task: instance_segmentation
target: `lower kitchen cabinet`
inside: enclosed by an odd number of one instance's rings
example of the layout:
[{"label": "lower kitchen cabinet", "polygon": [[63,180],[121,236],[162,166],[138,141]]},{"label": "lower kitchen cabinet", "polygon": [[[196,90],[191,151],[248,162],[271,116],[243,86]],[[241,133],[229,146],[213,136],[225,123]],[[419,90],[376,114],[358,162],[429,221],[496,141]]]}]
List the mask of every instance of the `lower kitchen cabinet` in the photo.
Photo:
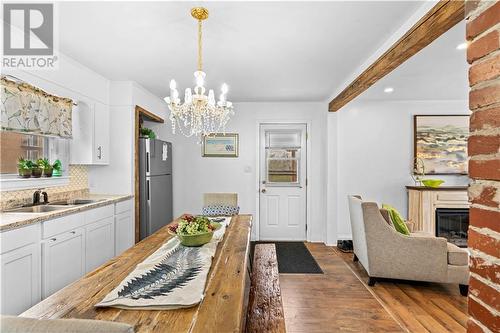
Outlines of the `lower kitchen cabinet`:
[{"label": "lower kitchen cabinet", "polygon": [[48,296],[70,284],[124,251],[134,245],[135,226],[132,200],[127,200],[51,219],[38,224],[31,225],[0,233],[0,314],[18,315]]},{"label": "lower kitchen cabinet", "polygon": [[34,244],[30,244],[1,255],[1,264],[0,268],[1,274],[1,305],[0,314],[18,315],[41,300],[40,289],[40,256],[39,243]]},{"label": "lower kitchen cabinet", "polygon": [[125,211],[127,212],[120,213],[115,216],[115,255],[119,255],[129,248],[135,244],[135,227],[134,220],[133,211]]},{"label": "lower kitchen cabinet", "polygon": [[86,272],[89,272],[103,264],[113,257],[114,257],[115,247],[114,217],[112,216],[86,226],[86,268]]},{"label": "lower kitchen cabinet", "polygon": [[77,228],[68,232],[58,235],[42,241],[42,296],[45,298],[84,275],[85,271],[85,229],[81,228]]}]

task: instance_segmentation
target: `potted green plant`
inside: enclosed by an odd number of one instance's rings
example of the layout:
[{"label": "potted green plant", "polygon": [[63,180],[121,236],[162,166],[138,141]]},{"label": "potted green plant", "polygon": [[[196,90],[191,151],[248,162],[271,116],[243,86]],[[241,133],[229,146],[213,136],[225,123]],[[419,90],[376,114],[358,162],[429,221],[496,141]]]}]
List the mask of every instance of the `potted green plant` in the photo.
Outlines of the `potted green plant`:
[{"label": "potted green plant", "polygon": [[62,176],[62,165],[61,161],[57,159],[53,164],[52,166],[53,170],[53,176],[58,177]]},{"label": "potted green plant", "polygon": [[52,166],[47,158],[43,158],[45,159],[38,159],[37,163],[39,167],[41,167],[43,171],[43,175],[46,177],[52,177],[53,171],[53,166]]},{"label": "potted green plant", "polygon": [[32,170],[29,162],[31,161],[25,159],[22,157],[20,157],[17,164],[19,176],[23,178],[30,178],[32,173]]},{"label": "potted green plant", "polygon": [[156,139],[156,135],[152,129],[146,128],[141,128],[140,131],[141,136],[146,137],[148,137],[150,139]]},{"label": "potted green plant", "polygon": [[31,169],[31,176],[34,178],[40,178],[43,172],[43,169],[36,163],[30,160],[26,162],[28,162]]}]

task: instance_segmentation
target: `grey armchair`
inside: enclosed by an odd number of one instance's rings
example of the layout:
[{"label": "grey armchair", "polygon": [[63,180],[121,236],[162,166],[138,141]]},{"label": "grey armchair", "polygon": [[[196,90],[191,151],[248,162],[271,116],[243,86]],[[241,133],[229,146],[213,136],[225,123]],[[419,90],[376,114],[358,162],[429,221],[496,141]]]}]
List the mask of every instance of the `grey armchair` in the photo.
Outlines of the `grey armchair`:
[{"label": "grey armchair", "polygon": [[417,234],[403,235],[390,226],[384,219],[377,204],[373,202],[363,202],[360,197],[348,196],[353,239],[354,260],[359,261],[369,275],[368,285],[373,286],[378,278],[385,278],[459,284],[461,295],[467,295],[469,275],[467,251],[447,242],[445,238],[435,237],[423,234]]}]

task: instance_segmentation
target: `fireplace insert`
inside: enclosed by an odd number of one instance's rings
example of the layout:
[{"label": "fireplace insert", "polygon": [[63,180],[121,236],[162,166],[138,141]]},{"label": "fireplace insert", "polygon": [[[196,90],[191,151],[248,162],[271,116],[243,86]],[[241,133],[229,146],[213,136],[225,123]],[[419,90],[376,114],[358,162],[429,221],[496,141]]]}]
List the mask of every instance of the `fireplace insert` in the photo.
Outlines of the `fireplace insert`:
[{"label": "fireplace insert", "polygon": [[449,242],[461,247],[467,247],[467,234],[469,223],[469,208],[437,208],[435,213],[436,217],[436,236],[446,238]]}]

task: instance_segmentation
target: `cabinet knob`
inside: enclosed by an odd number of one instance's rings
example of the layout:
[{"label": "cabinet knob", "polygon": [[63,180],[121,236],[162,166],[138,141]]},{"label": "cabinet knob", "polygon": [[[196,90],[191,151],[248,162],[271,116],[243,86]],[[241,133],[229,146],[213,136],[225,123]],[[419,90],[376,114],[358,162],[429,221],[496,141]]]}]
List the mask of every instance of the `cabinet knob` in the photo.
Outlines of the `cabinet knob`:
[{"label": "cabinet knob", "polygon": [[53,242],[57,240],[56,238],[51,238],[50,241],[54,241]]},{"label": "cabinet knob", "polygon": [[100,159],[102,158],[102,147],[100,146],[98,146],[98,157],[97,155],[98,159]]},{"label": "cabinet knob", "polygon": [[73,234],[76,234],[76,231],[72,231],[69,233]]}]

